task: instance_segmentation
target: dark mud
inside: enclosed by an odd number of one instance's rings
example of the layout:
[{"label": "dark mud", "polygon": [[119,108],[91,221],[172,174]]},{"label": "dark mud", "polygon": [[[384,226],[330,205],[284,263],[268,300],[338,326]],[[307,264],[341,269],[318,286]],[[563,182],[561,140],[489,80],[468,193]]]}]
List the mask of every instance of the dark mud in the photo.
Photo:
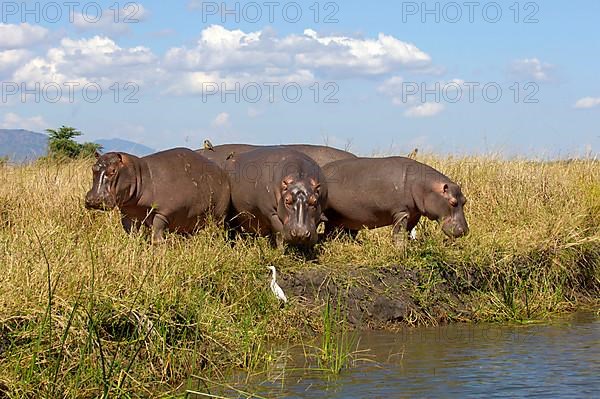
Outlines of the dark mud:
[{"label": "dark mud", "polygon": [[346,315],[347,320],[355,327],[373,329],[392,328],[399,325],[431,325],[471,319],[470,306],[463,302],[458,282],[445,279],[433,278],[430,272],[407,270],[400,265],[379,268],[357,267],[343,274],[338,270],[310,269],[280,274],[279,283],[293,303],[297,306],[313,309],[328,301],[340,304]]}]

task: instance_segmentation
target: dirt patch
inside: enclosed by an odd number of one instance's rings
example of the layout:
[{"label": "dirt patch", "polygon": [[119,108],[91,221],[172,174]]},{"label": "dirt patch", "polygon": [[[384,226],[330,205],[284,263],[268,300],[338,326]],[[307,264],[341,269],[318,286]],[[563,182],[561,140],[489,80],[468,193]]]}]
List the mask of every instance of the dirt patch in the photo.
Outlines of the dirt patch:
[{"label": "dirt patch", "polygon": [[298,306],[313,308],[321,305],[326,301],[339,301],[346,313],[347,320],[356,327],[379,329],[393,327],[399,324],[438,324],[465,318],[467,314],[464,304],[450,288],[457,285],[442,279],[432,281],[432,274],[409,270],[398,265],[389,267],[373,268],[358,266],[345,273],[332,269],[307,269],[281,274],[279,283],[289,297],[294,298]]}]

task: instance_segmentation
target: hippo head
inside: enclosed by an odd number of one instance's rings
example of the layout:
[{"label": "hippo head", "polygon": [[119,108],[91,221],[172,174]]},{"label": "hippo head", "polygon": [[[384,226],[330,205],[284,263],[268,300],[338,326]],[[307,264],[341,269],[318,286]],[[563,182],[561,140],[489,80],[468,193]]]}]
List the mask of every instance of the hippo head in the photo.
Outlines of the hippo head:
[{"label": "hippo head", "polygon": [[469,231],[463,209],[466,202],[466,198],[462,193],[460,187],[456,184],[452,182],[439,182],[434,184],[433,190],[425,195],[425,213],[428,218],[439,221],[441,224],[443,232],[449,237],[456,238],[466,235]]},{"label": "hippo head", "polygon": [[112,209],[121,203],[123,199],[127,197],[129,190],[118,189],[117,181],[120,180],[120,175],[125,175],[127,161],[124,154],[114,152],[110,152],[101,156],[96,152],[97,162],[92,166],[93,176],[93,185],[90,191],[86,194],[85,203],[86,208],[106,210]]},{"label": "hippo head", "polygon": [[317,241],[317,227],[323,217],[321,206],[322,200],[321,185],[315,180],[311,178],[307,179],[297,179],[289,175],[281,181],[281,197],[278,204],[278,215],[283,224],[283,238],[285,242],[295,245],[314,245]]}]

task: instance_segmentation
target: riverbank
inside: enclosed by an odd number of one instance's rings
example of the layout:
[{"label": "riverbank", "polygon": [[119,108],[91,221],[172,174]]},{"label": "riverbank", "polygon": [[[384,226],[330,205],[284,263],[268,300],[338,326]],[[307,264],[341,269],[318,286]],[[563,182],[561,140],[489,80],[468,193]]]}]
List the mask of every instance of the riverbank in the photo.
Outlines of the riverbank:
[{"label": "riverbank", "polygon": [[[432,222],[420,222],[417,239],[403,255],[393,247],[389,229],[361,232],[356,241],[343,236],[318,247],[315,261],[272,249],[266,239],[240,240],[231,247],[224,232],[214,226],[190,238],[171,236],[165,245],[151,247],[143,234],[128,236],[123,233],[117,212],[91,212],[83,208],[83,197],[91,185],[90,161],[0,168],[0,390],[11,397],[66,396],[89,397],[114,397],[122,394],[154,396],[179,390],[193,372],[218,378],[225,369],[239,368],[250,372],[264,368],[271,360],[270,343],[277,341],[301,342],[325,330],[323,312],[327,301],[339,303],[342,315],[355,327],[392,329],[399,326],[478,321],[521,321],[541,319],[597,303],[600,290],[600,162],[591,160],[560,162],[505,161],[491,158],[449,158],[427,157],[418,159],[437,168],[459,183],[469,201],[465,210],[472,234],[462,239],[449,242]],[[269,290],[267,265],[275,265],[290,303],[281,309]]]}]

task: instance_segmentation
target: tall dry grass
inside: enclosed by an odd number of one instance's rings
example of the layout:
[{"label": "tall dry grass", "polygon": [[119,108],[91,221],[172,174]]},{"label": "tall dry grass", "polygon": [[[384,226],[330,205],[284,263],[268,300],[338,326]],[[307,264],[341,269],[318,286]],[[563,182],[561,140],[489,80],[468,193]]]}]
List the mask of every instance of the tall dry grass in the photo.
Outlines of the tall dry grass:
[{"label": "tall dry grass", "polygon": [[0,167],[0,392],[9,392],[11,397],[81,397],[152,396],[185,388],[186,377],[194,373],[217,376],[231,366],[256,371],[270,358],[270,343],[281,339],[299,341],[312,331],[322,330],[321,312],[293,302],[282,310],[269,291],[267,265],[275,264],[282,273],[310,268],[325,268],[337,279],[351,285],[357,269],[366,274],[380,267],[400,265],[428,276],[408,292],[425,309],[436,297],[435,285],[444,282],[468,309],[471,320],[516,320],[540,318],[596,300],[600,283],[600,162],[591,159],[559,162],[508,161],[491,157],[442,158],[428,155],[419,158],[459,182],[469,200],[466,209],[471,235],[453,242],[446,240],[434,223],[422,221],[418,228],[419,239],[404,256],[393,248],[389,228],[360,233],[356,242],[343,237],[319,246],[315,262],[272,249],[266,239],[240,240],[232,247],[221,229],[213,226],[190,238],[171,236],[165,245],[151,246],[143,233],[128,236],[121,229],[118,212],[94,212],[84,209],[83,198],[91,183],[90,161]]}]

